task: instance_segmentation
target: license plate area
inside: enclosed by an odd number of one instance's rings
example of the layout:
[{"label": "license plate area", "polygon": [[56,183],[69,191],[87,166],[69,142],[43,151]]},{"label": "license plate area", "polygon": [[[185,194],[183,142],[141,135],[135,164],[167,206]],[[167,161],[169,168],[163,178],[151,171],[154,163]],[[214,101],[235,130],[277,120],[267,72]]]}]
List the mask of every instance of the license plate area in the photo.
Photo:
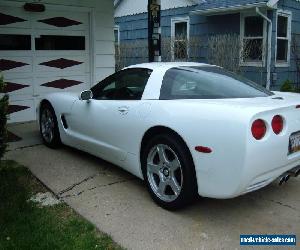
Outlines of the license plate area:
[{"label": "license plate area", "polygon": [[292,153],[300,152],[300,131],[296,132],[292,134],[291,135],[289,141],[289,154],[294,154]]}]

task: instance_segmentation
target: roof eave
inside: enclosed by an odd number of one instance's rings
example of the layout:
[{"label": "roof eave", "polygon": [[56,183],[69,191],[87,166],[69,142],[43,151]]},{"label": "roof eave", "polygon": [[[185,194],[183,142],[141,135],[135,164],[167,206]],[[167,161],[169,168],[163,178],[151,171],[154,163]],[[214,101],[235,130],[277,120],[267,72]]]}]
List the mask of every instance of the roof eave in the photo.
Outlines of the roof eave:
[{"label": "roof eave", "polygon": [[227,7],[214,8],[210,9],[202,10],[194,10],[190,12],[191,14],[210,15],[216,15],[224,13],[229,13],[240,12],[240,11],[254,8],[259,7],[269,8],[271,9],[276,8],[278,0],[270,0],[269,2],[265,3],[257,3],[253,4],[239,5]]},{"label": "roof eave", "polygon": [[277,6],[277,4],[279,0],[270,0],[267,2],[267,6],[270,8],[276,8]]}]

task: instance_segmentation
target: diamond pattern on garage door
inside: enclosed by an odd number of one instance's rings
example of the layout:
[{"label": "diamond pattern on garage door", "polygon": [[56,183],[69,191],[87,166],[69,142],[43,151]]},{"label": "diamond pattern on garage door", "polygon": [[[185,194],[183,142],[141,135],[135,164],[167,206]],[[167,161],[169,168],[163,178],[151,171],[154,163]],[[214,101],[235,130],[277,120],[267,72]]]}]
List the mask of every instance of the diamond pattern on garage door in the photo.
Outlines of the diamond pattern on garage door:
[{"label": "diamond pattern on garage door", "polygon": [[3,71],[12,69],[20,67],[27,65],[29,65],[29,64],[21,62],[13,61],[12,60],[0,59],[0,71]]},{"label": "diamond pattern on garage door", "polygon": [[47,19],[37,21],[40,22],[50,25],[58,27],[67,27],[75,25],[79,25],[82,24],[81,22],[73,20],[63,17],[56,17]]},{"label": "diamond pattern on garage door", "polygon": [[[16,49],[2,53],[0,51],[0,71],[3,75],[4,79],[7,84],[4,92],[9,93],[10,97],[9,111],[10,115],[9,123],[29,121],[37,118],[35,110],[39,100],[49,93],[60,91],[73,91],[79,92],[89,87],[91,79],[90,64],[90,49],[88,45],[90,40],[89,31],[89,13],[84,11],[62,10],[59,6],[46,9],[45,13],[35,13],[25,12],[22,5],[18,6],[8,6],[0,4],[0,24],[1,34],[26,35],[31,36],[31,49],[23,50]],[[85,46],[79,46],[79,50],[72,50],[72,37],[82,37]],[[38,43],[42,43],[39,49],[34,50]]]},{"label": "diamond pattern on garage door", "polygon": [[68,88],[73,86],[81,84],[82,82],[74,80],[62,79],[58,79],[60,80],[57,80],[42,84],[41,86],[57,88],[62,89]]},{"label": "diamond pattern on garage door", "polygon": [[83,62],[76,61],[63,58],[61,58],[59,59],[46,62],[40,63],[40,65],[62,69],[63,69],[77,65],[79,65],[83,63]]},{"label": "diamond pattern on garage door", "polygon": [[30,86],[28,85],[26,85],[9,82],[6,82],[6,85],[4,89],[4,93],[8,93],[13,92],[17,90],[18,90],[25,88]]},{"label": "diamond pattern on garage door", "polygon": [[0,25],[5,25],[19,22],[23,22],[27,20],[21,18],[9,15],[8,15],[1,13],[0,14]]},{"label": "diamond pattern on garage door", "polygon": [[10,114],[25,110],[31,108],[27,106],[15,105],[9,105],[8,110],[8,114]]}]

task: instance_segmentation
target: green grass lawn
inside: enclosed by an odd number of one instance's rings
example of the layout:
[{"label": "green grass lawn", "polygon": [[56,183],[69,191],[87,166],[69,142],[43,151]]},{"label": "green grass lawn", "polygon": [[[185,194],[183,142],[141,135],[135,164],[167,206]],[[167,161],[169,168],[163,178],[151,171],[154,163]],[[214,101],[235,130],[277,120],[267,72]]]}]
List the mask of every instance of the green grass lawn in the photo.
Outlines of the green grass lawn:
[{"label": "green grass lawn", "polygon": [[94,226],[75,213],[70,207],[63,203],[50,207],[42,207],[35,203],[27,201],[31,196],[39,192],[44,192],[48,191],[31,173],[28,169],[12,161],[0,161],[0,249],[6,249],[35,250],[40,249],[47,250],[62,249],[69,250],[76,249],[80,250],[97,249],[121,249],[110,237],[96,230]]}]

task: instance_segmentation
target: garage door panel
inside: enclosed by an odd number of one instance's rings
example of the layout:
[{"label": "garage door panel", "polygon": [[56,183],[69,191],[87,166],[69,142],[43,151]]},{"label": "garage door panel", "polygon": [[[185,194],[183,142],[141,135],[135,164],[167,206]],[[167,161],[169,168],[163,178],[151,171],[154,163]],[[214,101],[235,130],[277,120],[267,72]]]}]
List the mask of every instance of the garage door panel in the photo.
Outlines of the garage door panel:
[{"label": "garage door panel", "polygon": [[20,79],[10,78],[12,79],[5,78],[6,87],[5,88],[5,92],[9,94],[11,97],[16,96],[22,96],[27,95],[32,97],[33,93],[33,80],[32,78],[26,79]]},{"label": "garage door panel", "polygon": [[[72,78],[76,79],[78,76],[78,74],[80,74],[84,75],[84,72],[68,71],[67,72],[63,71],[61,72],[63,73],[59,74],[56,72],[43,72],[40,77],[35,79],[35,83],[36,81],[40,81],[39,78],[41,78],[41,77],[46,79],[55,78]],[[88,71],[86,74],[89,75]],[[34,86],[36,86],[35,84]]]},{"label": "garage door panel", "polygon": [[56,32],[50,31],[52,32],[43,31],[43,33],[39,33],[35,35],[35,44],[36,52],[42,55],[50,55],[50,56],[62,54],[66,55],[70,53],[72,55],[76,54],[79,55],[85,52],[89,51],[89,40],[86,33],[80,32],[74,32],[76,31],[68,32],[64,31]]},{"label": "garage door panel", "polygon": [[26,121],[35,120],[35,115],[34,100],[32,99],[28,99],[30,100],[12,101],[13,100],[10,101],[9,110],[9,123],[16,122],[22,122]]},{"label": "garage door panel", "polygon": [[50,57],[40,57],[36,58],[35,63],[36,70],[39,72],[48,72],[61,74],[63,72],[67,72],[74,71],[78,73],[79,72],[86,72],[86,71],[89,67],[89,61],[87,57],[79,56],[66,56],[62,55],[62,57],[58,56]]},{"label": "garage door panel", "polygon": [[[35,52],[36,56],[35,58],[41,57],[48,58],[52,58],[56,57],[57,59],[60,58],[78,57],[89,57],[89,54],[87,49],[83,51],[65,50],[43,50],[37,51]],[[48,60],[47,58],[46,60]]]},{"label": "garage door panel", "polygon": [[87,13],[74,12],[58,11],[46,11],[45,13],[39,14],[33,17],[33,27],[36,29],[56,30],[55,31],[63,29],[69,31],[75,30],[76,31],[81,30],[83,31],[88,29],[89,18],[87,14]]},{"label": "garage door panel", "polygon": [[0,28],[4,27],[11,28],[17,28],[30,29],[31,27],[30,19],[30,15],[21,8],[9,7],[0,6]]},{"label": "garage door panel", "polygon": [[12,56],[0,56],[0,72],[1,70],[4,74],[7,73],[23,73],[32,72],[32,57]]},{"label": "garage door panel", "polygon": [[49,77],[37,78],[35,83],[35,87],[34,88],[35,94],[45,94],[53,92],[76,91],[80,91],[89,88],[89,75],[87,74],[88,75],[83,75],[68,77],[69,76],[57,77]]},{"label": "garage door panel", "polygon": [[20,95],[9,95],[9,100],[10,104],[14,103],[15,102],[27,100],[31,100],[34,99],[33,95],[31,94],[22,94]]}]

